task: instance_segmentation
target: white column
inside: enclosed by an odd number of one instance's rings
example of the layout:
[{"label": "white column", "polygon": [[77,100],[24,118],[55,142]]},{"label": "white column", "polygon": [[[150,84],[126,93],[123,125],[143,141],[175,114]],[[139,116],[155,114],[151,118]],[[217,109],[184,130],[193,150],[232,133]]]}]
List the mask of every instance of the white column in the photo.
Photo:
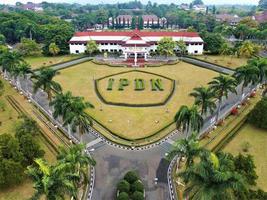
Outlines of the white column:
[{"label": "white column", "polygon": [[136,66],[137,62],[137,53],[135,51],[134,56],[134,63]]},{"label": "white column", "polygon": [[124,57],[126,61],[127,59],[128,54],[126,53],[124,53]]},{"label": "white column", "polygon": [[144,58],[146,62],[147,60],[147,53],[144,53]]}]

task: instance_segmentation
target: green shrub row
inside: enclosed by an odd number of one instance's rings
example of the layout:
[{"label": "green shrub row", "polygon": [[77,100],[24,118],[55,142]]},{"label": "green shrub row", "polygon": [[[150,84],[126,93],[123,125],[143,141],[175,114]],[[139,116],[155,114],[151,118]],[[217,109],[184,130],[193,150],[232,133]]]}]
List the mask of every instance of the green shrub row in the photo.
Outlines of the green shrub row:
[{"label": "green shrub row", "polygon": [[[98,97],[103,103],[116,106],[120,106],[133,107],[153,107],[165,105],[169,100],[172,96],[175,90],[175,82],[173,79],[171,91],[167,98],[164,101],[156,103],[139,104],[122,103],[115,102],[109,101],[108,101],[103,97],[99,91],[98,86],[98,81],[100,80],[96,80],[94,81],[95,85],[95,91]],[[119,88],[119,90],[123,90],[123,88]]]},{"label": "green shrub row", "polygon": [[144,200],[144,186],[140,179],[138,175],[135,171],[130,171],[126,173],[124,177],[117,185],[117,200]]}]

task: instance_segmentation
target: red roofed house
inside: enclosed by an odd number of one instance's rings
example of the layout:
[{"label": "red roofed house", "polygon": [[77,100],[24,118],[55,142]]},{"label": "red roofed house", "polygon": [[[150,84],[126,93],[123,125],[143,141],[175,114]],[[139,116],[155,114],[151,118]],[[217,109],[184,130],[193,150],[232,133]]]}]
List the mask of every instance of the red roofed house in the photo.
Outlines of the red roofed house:
[{"label": "red roofed house", "polygon": [[157,27],[163,27],[164,23],[165,25],[167,21],[166,18],[159,18],[155,15],[142,15],[143,22],[143,26],[144,28]]},{"label": "red roofed house", "polygon": [[[143,58],[146,60],[148,55],[152,52],[156,52],[157,48],[157,43],[164,37],[171,37],[175,41],[183,40],[186,44],[188,54],[203,54],[203,41],[199,35],[195,32],[152,32],[144,31],[134,30],[130,32],[123,31],[119,32],[106,31],[100,32],[76,32],[69,42],[70,53],[75,54],[84,53],[86,50],[86,46],[87,42],[91,40],[95,41],[99,46],[99,52],[118,52],[124,55],[126,60],[128,57],[134,58]],[[179,47],[175,47],[174,51],[179,51]]]},{"label": "red roofed house", "polygon": [[267,10],[264,11],[264,12],[255,16],[255,20],[259,22],[260,23],[262,23],[267,22]]}]

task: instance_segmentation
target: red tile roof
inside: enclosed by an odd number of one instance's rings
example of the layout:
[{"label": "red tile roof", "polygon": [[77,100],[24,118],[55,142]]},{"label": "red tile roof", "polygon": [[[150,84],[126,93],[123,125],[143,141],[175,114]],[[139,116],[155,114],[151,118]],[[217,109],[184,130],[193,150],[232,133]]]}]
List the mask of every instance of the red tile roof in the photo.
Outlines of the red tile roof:
[{"label": "red tile roof", "polygon": [[126,36],[131,37],[136,34],[141,37],[199,37],[199,34],[196,32],[163,32],[165,31],[159,32],[155,32],[143,31],[135,30],[130,32],[124,31],[117,31],[119,32],[113,31],[94,32],[77,32],[73,35],[77,37],[82,36]]},{"label": "red tile roof", "polygon": [[256,21],[260,22],[261,23],[267,22],[267,10],[265,11],[261,14],[255,16]]}]

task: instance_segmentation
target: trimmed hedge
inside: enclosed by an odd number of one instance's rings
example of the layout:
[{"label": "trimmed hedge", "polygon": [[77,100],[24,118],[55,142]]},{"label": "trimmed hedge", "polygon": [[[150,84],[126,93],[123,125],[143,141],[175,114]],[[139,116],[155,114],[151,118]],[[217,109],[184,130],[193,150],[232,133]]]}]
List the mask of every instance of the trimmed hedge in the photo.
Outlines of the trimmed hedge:
[{"label": "trimmed hedge", "polygon": [[138,180],[139,178],[136,172],[134,171],[130,171],[126,173],[124,177],[124,178],[128,183],[132,184]]},{"label": "trimmed hedge", "polygon": [[[116,73],[111,75],[105,76],[94,81],[95,85],[95,91],[98,97],[103,103],[116,106],[137,107],[152,107],[165,105],[169,100],[172,96],[175,90],[175,80],[172,79],[168,77],[150,72],[133,70],[131,70],[129,71]],[[156,103],[138,104],[124,103],[120,103],[109,101],[106,100],[101,94],[98,88],[98,82],[106,78],[107,78],[118,75],[127,73],[131,73],[129,72],[139,72],[153,75],[161,77],[166,79],[172,82],[172,87],[170,93],[166,98],[164,101]]]},{"label": "trimmed hedge", "polygon": [[129,182],[126,181],[128,180],[122,180],[117,184],[117,188],[120,192],[124,192],[128,193],[130,190],[130,186]]},{"label": "trimmed hedge", "polygon": [[117,198],[117,200],[129,200],[129,195],[125,192],[121,192]]},{"label": "trimmed hedge", "polygon": [[125,175],[123,179],[117,184],[117,200],[125,200],[129,199],[134,200],[140,200],[144,199],[144,186],[139,177],[136,171],[128,171]]},{"label": "trimmed hedge", "polygon": [[132,200],[144,200],[144,196],[143,193],[139,192],[140,191],[135,191],[132,196]]}]

